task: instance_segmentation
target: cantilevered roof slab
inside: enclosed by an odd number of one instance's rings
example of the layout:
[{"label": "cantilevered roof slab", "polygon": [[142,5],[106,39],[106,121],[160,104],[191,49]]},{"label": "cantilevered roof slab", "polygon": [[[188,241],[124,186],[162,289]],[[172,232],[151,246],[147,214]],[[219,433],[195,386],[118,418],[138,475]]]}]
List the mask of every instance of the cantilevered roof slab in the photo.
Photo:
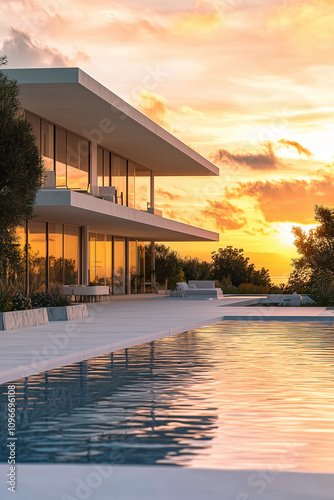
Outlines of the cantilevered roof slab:
[{"label": "cantilevered roof slab", "polygon": [[96,142],[102,146],[143,166],[153,170],[156,176],[196,176],[219,175],[219,168],[194,151],[175,137],[78,68],[43,68],[41,69],[31,69],[3,70],[12,78],[18,80],[21,86],[20,98],[23,105],[27,110],[40,116],[58,125]]},{"label": "cantilevered roof slab", "polygon": [[73,224],[82,226],[87,225],[90,230],[120,236],[128,237],[145,241],[219,241],[219,234],[145,212],[120,205],[86,194],[66,189],[42,189],[37,194],[34,210],[37,217],[49,221]]}]

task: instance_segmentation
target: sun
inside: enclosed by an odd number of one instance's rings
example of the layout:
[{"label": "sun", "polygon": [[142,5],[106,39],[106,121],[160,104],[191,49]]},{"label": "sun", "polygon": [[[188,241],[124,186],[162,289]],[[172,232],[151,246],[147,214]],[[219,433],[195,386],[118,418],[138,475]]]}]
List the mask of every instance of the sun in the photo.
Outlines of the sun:
[{"label": "sun", "polygon": [[312,229],[316,228],[318,226],[315,224],[310,225],[306,225],[295,223],[286,222],[284,223],[277,223],[272,226],[275,232],[276,236],[282,246],[290,247],[290,248],[294,246],[294,236],[291,229],[295,226],[299,226],[307,233]]}]

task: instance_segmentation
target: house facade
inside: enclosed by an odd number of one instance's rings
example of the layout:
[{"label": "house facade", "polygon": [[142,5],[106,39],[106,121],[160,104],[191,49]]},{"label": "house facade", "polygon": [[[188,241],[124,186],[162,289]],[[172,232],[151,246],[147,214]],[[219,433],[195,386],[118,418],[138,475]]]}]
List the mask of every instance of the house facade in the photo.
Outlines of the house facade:
[{"label": "house facade", "polygon": [[157,176],[198,176],[219,175],[219,169],[78,68],[6,69],[9,77],[17,80],[20,85],[20,100],[32,125],[47,172],[44,186],[37,194],[35,205],[35,217],[18,230],[22,246],[26,250],[26,283],[29,291],[42,286],[46,287],[51,283],[94,285],[109,285],[112,295],[142,292],[145,272],[145,244],[161,241],[218,241],[219,237],[216,233],[165,218],[155,205],[154,192],[154,181]]}]

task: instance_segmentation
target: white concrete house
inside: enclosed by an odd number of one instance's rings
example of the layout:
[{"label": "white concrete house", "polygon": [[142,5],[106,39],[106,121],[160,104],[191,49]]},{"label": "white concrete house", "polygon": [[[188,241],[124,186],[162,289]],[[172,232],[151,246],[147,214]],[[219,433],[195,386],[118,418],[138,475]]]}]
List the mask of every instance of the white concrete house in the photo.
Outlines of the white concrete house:
[{"label": "white concrete house", "polygon": [[109,285],[112,294],[126,294],[138,292],[143,283],[144,242],[171,241],[219,241],[219,234],[165,218],[155,206],[154,195],[154,179],[158,176],[202,176],[219,175],[218,168],[78,68],[6,69],[8,76],[17,80],[21,86],[20,98],[32,125],[48,172],[44,188],[38,192],[35,208],[36,217],[26,222],[26,227],[19,230],[22,244],[29,248],[26,280],[31,282],[33,273],[46,286],[53,282],[71,285]]}]

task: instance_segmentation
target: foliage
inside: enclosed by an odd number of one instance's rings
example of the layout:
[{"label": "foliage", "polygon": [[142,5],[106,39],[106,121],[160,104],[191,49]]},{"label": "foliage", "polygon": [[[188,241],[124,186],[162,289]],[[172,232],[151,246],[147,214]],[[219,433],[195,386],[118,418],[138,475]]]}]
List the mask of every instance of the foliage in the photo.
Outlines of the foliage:
[{"label": "foliage", "polygon": [[289,278],[286,289],[290,292],[305,293],[309,293],[319,305],[327,305],[330,301],[331,285],[334,280],[334,209],[321,206],[315,205],[315,221],[320,224],[315,228],[306,233],[302,228],[297,226],[292,229],[295,239],[294,244],[300,257],[291,261],[294,269]]},{"label": "foliage", "polygon": [[334,281],[329,282],[323,281],[316,281],[312,287],[311,291],[309,295],[315,302],[317,306],[323,306],[325,307],[334,306]]},{"label": "foliage", "polygon": [[12,310],[15,311],[31,309],[32,307],[32,303],[30,298],[25,296],[21,293],[16,291],[12,298]]},{"label": "foliage", "polygon": [[168,283],[168,289],[172,290],[176,290],[177,289],[177,285],[175,285],[179,282],[186,282],[185,275],[182,269],[180,269],[176,276],[170,277],[169,276]]},{"label": "foliage", "polygon": [[209,262],[201,260],[195,257],[195,258],[186,257],[186,258],[181,260],[183,270],[187,281],[192,280],[209,280],[211,277],[211,266]]},{"label": "foliage", "polygon": [[47,291],[34,293],[31,298],[32,307],[56,307],[65,306],[69,305],[70,300],[68,296],[64,295],[61,285],[51,285]]},{"label": "foliage", "polygon": [[[17,240],[15,236],[15,229],[23,220],[32,216],[35,198],[37,191],[41,186],[44,174],[43,164],[31,124],[26,120],[23,108],[19,100],[19,86],[18,82],[11,80],[4,72],[0,72],[0,258],[0,279],[12,280],[20,270],[21,259]],[[0,66],[7,64],[7,58],[3,55],[0,59]]]},{"label": "foliage", "polygon": [[256,270],[254,264],[249,264],[249,258],[243,255],[243,249],[236,249],[231,246],[227,246],[225,249],[221,248],[216,252],[212,252],[212,277],[222,282],[224,278],[229,277],[233,286],[237,287],[243,283],[253,283],[254,285],[271,286],[269,270],[262,268],[260,270]]},{"label": "foliage", "polygon": [[0,312],[7,312],[12,310],[13,305],[12,300],[12,296],[14,292],[14,289],[12,284],[8,284],[5,282],[1,281],[0,284]]},{"label": "foliage", "polygon": [[239,292],[238,288],[232,285],[232,283],[230,278],[229,275],[226,279],[225,277],[220,284],[222,290],[224,294],[238,294]]},{"label": "foliage", "polygon": [[239,285],[238,289],[240,294],[267,294],[268,292],[268,288],[262,285],[256,285],[252,283],[244,283],[240,285]]}]

